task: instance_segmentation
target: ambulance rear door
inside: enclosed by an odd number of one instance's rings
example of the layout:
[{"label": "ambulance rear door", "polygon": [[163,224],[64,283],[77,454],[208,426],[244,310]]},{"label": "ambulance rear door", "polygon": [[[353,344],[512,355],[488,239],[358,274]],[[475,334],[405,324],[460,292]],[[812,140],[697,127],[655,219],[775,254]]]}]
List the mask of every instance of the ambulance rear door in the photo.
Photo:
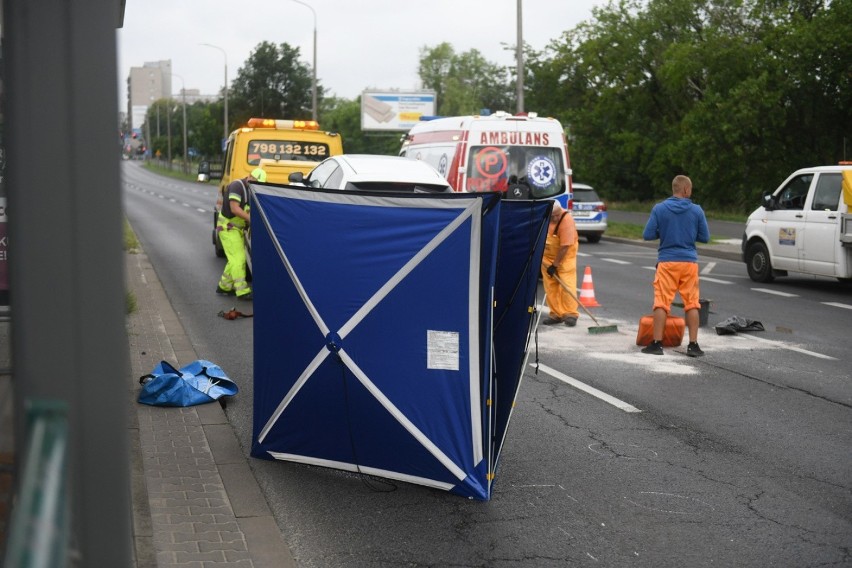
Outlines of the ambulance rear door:
[{"label": "ambulance rear door", "polygon": [[[468,146],[464,171],[464,187],[468,192],[495,191],[508,192],[507,197],[524,199],[552,197],[565,193],[568,189],[568,177],[561,132],[536,129],[528,122],[507,120],[495,123],[483,121],[474,123],[468,138]],[[519,194],[513,194],[513,188],[523,187]]]}]

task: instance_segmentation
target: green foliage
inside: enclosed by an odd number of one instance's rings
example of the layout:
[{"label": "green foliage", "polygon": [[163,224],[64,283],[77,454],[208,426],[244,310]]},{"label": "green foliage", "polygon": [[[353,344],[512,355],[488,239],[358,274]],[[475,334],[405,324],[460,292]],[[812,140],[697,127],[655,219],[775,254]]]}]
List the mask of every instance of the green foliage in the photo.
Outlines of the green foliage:
[{"label": "green foliage", "polygon": [[788,172],[805,165],[835,163],[842,158],[852,124],[852,80],[848,55],[852,50],[852,6],[851,2],[760,0],[622,0],[594,10],[595,19],[570,30],[541,53],[529,53],[527,106],[561,119],[568,128],[575,179],[591,182],[609,199],[648,201],[668,195],[671,177],[682,172],[691,176],[704,205],[738,211],[753,208],[763,191],[774,189]]},{"label": "green foliage", "polygon": [[509,108],[514,98],[508,70],[488,61],[475,49],[457,55],[451,45],[445,42],[433,48],[421,47],[420,56],[419,75],[424,87],[435,91],[438,105],[437,114],[446,116],[479,114],[482,109],[503,110]]},{"label": "green foliage", "polygon": [[140,245],[138,240],[128,221],[125,218],[123,226],[123,243],[125,252],[135,253],[140,249]]},{"label": "green foliage", "polygon": [[[311,118],[312,94],[312,76],[309,68],[298,61],[300,50],[285,43],[278,46],[270,42],[265,41],[260,43],[250,55],[244,66],[239,69],[236,78],[233,82],[229,102],[233,109],[233,124],[242,124],[252,117],[299,119],[307,119]],[[318,84],[318,98],[323,93]]]}]

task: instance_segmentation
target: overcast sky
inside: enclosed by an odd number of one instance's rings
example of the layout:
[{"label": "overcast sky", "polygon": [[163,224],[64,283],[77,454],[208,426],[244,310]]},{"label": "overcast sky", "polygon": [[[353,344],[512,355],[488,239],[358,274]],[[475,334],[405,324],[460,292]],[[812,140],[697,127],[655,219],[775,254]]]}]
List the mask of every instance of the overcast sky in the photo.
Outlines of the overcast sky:
[{"label": "overcast sky", "polygon": [[[477,48],[488,61],[505,65],[514,64],[514,53],[503,48],[517,43],[517,0],[304,0],[316,13],[318,82],[332,95],[353,99],[365,89],[390,89],[409,90],[421,88],[417,72],[420,48],[449,42],[458,53]],[[173,73],[183,77],[187,89],[199,89],[203,95],[219,92],[223,84],[226,53],[229,85],[259,42],[287,43],[300,49],[302,62],[312,65],[314,18],[310,8],[291,0],[127,0],[123,27],[118,30],[119,108],[126,108],[126,80],[132,67],[139,67],[148,62],[171,59]],[[606,5],[606,0],[523,0],[523,40],[536,49],[541,49],[566,30],[592,17],[592,7]],[[181,80],[172,78],[173,95],[181,92]],[[214,44],[223,50],[205,47],[202,43]]]}]

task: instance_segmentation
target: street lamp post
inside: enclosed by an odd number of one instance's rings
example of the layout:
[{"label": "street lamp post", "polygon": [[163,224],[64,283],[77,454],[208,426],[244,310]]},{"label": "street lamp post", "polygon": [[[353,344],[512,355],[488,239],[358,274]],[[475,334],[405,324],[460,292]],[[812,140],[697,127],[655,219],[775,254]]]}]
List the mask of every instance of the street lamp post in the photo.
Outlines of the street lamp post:
[{"label": "street lamp post", "polygon": [[171,144],[171,122],[172,100],[170,93],[167,115],[167,155],[168,167],[170,171],[172,167]]},{"label": "street lamp post", "polygon": [[182,107],[183,129],[183,172],[188,173],[187,156],[187,130],[186,107],[186,94],[185,83],[183,77],[177,74],[172,73],[172,75],[181,80],[182,88]]},{"label": "street lamp post", "polygon": [[224,149],[224,144],[228,137],[228,79],[227,54],[224,49],[218,46],[206,43],[203,43],[199,45],[210,47],[221,51],[224,57],[224,111],[223,134],[223,147]]},{"label": "street lamp post", "polygon": [[517,113],[524,113],[524,70],[523,47],[522,14],[522,0],[517,0],[517,51],[516,55],[517,61]]},{"label": "street lamp post", "polygon": [[318,116],[317,97],[317,18],[316,11],[308,4],[299,0],[292,0],[292,1],[305,6],[311,10],[314,19],[313,40],[313,63],[312,86],[312,117],[315,122]]}]

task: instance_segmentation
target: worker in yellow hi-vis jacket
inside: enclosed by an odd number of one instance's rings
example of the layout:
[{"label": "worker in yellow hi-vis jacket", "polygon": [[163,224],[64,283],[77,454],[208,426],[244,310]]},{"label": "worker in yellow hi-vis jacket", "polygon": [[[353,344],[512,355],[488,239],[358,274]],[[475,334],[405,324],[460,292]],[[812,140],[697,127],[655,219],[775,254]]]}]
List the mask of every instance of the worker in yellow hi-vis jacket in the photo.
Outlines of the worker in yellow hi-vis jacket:
[{"label": "worker in yellow hi-vis jacket", "polygon": [[231,182],[226,188],[219,214],[216,228],[226,256],[227,262],[216,290],[217,294],[226,295],[233,295],[242,300],[252,300],[252,291],[246,278],[245,232],[250,222],[248,194],[248,184],[254,181],[265,182],[267,175],[263,169],[255,168],[248,177]]}]

